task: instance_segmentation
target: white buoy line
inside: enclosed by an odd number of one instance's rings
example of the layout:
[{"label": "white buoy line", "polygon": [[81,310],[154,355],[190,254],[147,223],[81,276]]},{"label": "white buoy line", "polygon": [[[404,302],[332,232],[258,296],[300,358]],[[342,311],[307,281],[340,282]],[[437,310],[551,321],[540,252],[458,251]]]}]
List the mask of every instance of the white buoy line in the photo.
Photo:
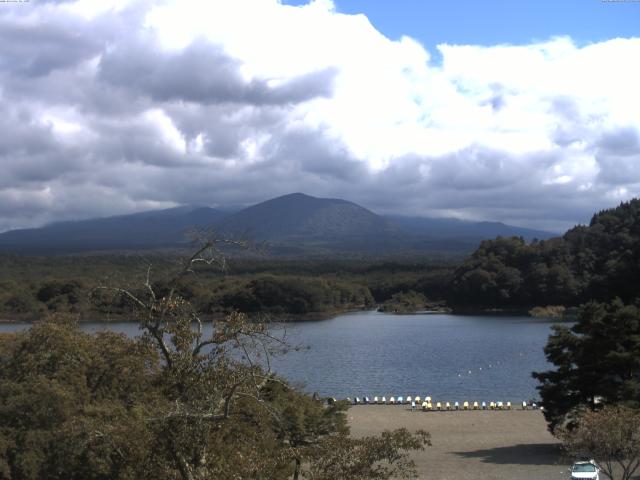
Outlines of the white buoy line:
[{"label": "white buoy line", "polygon": [[455,375],[459,378],[467,378],[472,375],[487,372],[491,370],[499,369],[504,364],[510,363],[516,359],[520,359],[525,358],[526,355],[530,354],[533,350],[527,350],[525,351],[514,352],[509,356],[500,360],[497,359],[490,362],[485,362],[482,366],[476,367],[469,369],[465,369],[461,371],[454,372],[453,375]]}]

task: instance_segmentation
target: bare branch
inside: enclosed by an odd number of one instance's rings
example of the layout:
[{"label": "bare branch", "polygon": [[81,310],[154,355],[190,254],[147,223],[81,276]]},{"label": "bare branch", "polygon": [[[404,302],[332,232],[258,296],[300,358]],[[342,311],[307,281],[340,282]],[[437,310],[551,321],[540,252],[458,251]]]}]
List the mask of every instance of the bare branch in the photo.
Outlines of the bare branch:
[{"label": "bare branch", "polygon": [[107,290],[118,293],[122,294],[128,298],[141,308],[146,309],[150,308],[150,307],[134,295],[129,291],[125,289],[116,287],[107,287],[99,286],[95,288],[98,290]]},{"label": "bare branch", "polygon": [[155,293],[151,285],[150,280],[151,264],[148,266],[146,278],[145,285],[150,293],[151,297],[154,302],[157,300],[156,297]]}]

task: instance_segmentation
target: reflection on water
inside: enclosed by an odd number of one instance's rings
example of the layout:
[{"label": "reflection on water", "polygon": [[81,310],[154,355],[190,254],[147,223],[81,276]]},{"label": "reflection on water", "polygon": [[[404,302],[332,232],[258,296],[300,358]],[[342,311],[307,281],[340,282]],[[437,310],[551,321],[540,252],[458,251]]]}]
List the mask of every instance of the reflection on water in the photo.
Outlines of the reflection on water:
[{"label": "reflection on water", "polygon": [[[279,373],[293,382],[304,385],[305,390],[339,398],[349,396],[431,395],[434,399],[451,400],[509,400],[514,402],[537,397],[536,382],[531,376],[531,371],[549,369],[544,357],[543,349],[550,331],[551,322],[525,317],[462,316],[442,314],[401,315],[397,316],[375,312],[358,312],[323,321],[274,325],[274,332],[285,333],[289,344],[308,347],[272,359],[272,366]],[[138,325],[129,323],[83,323],[83,330],[91,332],[108,329],[134,336],[139,334]],[[0,324],[0,332],[27,328],[24,324]]]}]

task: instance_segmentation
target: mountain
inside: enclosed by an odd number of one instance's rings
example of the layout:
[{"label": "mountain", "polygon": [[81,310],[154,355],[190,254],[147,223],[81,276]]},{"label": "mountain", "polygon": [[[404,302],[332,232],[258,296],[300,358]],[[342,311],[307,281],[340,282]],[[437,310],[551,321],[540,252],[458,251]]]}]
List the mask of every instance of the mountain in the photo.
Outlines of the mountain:
[{"label": "mountain", "polygon": [[227,214],[218,210],[206,207],[176,207],[176,208],[95,219],[55,223],[39,228],[15,230],[0,234],[0,251],[18,253],[55,254],[107,250],[135,250],[174,247],[187,242],[186,232],[195,226],[205,227],[218,224]]},{"label": "mountain", "polygon": [[222,232],[229,233],[245,232],[253,238],[261,240],[271,240],[284,241],[301,239],[308,240],[332,240],[337,238],[360,237],[374,235],[386,235],[398,233],[399,229],[389,221],[354,203],[345,200],[318,198],[300,193],[294,193],[269,200],[247,208],[225,219],[221,225]]},{"label": "mountain", "polygon": [[513,226],[498,222],[489,222],[485,221],[479,222],[468,221],[451,218],[434,218],[420,217],[388,216],[387,218],[407,233],[419,236],[427,236],[434,239],[455,239],[462,240],[466,239],[477,244],[481,240],[492,238],[499,236],[508,237],[514,236],[523,238],[527,241],[548,239],[559,235],[555,233]]},{"label": "mountain", "polygon": [[186,233],[193,227],[213,227],[220,236],[244,237],[257,241],[267,241],[269,253],[279,255],[293,255],[343,253],[368,253],[471,252],[484,239],[513,235],[527,238],[549,238],[552,234],[491,222],[467,222],[451,219],[434,219],[410,217],[382,217],[355,203],[339,199],[316,198],[299,192],[268,200],[233,213],[205,207],[179,207],[165,210],[79,221],[54,223],[41,228],[9,231],[0,235],[0,252],[40,254],[55,254],[92,251],[131,250],[184,247],[189,242]]}]

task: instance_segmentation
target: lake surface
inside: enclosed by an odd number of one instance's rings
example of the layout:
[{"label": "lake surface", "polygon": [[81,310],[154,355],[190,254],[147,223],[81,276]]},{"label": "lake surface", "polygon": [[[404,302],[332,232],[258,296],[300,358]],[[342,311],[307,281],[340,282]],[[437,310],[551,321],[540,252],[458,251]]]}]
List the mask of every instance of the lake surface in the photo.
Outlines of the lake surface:
[{"label": "lake surface", "polygon": [[[538,397],[535,387],[537,383],[531,376],[531,371],[549,369],[543,351],[553,322],[528,317],[486,316],[467,316],[444,314],[393,315],[376,312],[359,312],[339,316],[329,320],[275,325],[275,332],[286,333],[288,343],[305,347],[271,359],[272,368],[292,382],[303,385],[306,391],[339,398],[361,396],[429,396],[441,401],[507,401],[518,402]],[[108,329],[122,332],[132,336],[139,334],[138,325],[129,323],[86,323],[81,328],[90,332]],[[26,324],[0,324],[0,332],[26,329]]]}]

